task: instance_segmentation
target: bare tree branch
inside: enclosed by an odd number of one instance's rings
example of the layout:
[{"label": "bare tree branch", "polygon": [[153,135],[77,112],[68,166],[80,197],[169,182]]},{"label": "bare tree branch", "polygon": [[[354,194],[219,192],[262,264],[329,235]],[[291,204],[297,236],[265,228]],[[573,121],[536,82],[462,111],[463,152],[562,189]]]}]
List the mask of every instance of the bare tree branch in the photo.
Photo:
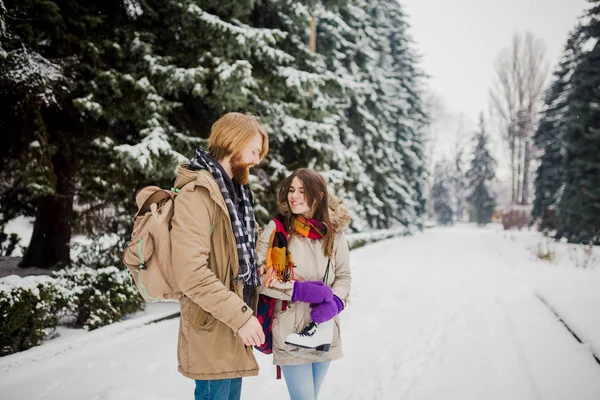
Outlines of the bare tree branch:
[{"label": "bare tree branch", "polygon": [[501,51],[495,63],[496,77],[490,93],[490,107],[492,116],[498,127],[498,132],[504,140],[508,148],[511,160],[512,178],[512,202],[524,204],[529,203],[530,169],[533,148],[531,144],[531,140],[538,122],[538,115],[542,100],[543,89],[547,78],[548,67],[545,58],[545,48],[542,42],[534,37],[530,32],[523,34],[514,33],[510,46]]}]

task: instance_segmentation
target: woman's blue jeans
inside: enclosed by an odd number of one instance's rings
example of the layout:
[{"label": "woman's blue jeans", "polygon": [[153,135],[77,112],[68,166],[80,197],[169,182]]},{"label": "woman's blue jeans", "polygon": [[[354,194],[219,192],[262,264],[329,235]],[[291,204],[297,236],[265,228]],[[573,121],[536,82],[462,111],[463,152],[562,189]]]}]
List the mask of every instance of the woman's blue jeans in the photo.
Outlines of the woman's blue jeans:
[{"label": "woman's blue jeans", "polygon": [[288,390],[291,400],[316,400],[330,363],[331,362],[321,362],[317,363],[312,363],[297,365],[289,365],[281,366],[281,370],[285,379]]},{"label": "woman's blue jeans", "polygon": [[240,400],[241,394],[242,378],[232,378],[234,379],[211,380],[195,380],[196,385],[194,394],[195,396],[195,400]]}]

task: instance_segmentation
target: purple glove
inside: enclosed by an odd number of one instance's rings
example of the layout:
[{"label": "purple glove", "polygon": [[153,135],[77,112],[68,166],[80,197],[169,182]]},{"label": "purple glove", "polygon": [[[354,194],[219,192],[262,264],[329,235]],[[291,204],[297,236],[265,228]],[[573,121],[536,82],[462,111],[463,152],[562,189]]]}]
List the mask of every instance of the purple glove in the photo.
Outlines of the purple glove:
[{"label": "purple glove", "polygon": [[335,294],[332,300],[327,302],[323,302],[319,304],[311,304],[311,316],[312,320],[318,324],[328,321],[332,319],[342,311],[344,307],[342,302]]},{"label": "purple glove", "polygon": [[321,281],[305,281],[303,282],[295,281],[292,297],[292,301],[300,301],[310,303],[321,303],[327,301],[331,301],[333,294],[330,287],[326,285]]}]

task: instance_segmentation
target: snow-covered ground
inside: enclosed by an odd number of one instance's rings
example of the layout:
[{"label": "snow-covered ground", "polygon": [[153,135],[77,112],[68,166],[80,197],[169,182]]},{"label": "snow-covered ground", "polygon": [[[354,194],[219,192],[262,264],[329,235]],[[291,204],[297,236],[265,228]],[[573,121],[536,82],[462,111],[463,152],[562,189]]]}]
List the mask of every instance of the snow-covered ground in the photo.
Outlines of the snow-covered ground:
[{"label": "snow-covered ground", "polygon": [[33,225],[34,219],[20,216],[8,222],[4,229],[5,233],[10,234],[15,233],[19,236],[20,240],[20,244],[15,251],[13,255],[15,257],[22,257],[23,253],[20,246],[29,246],[33,230]]},{"label": "snow-covered ground", "polygon": [[[532,248],[541,239],[534,233],[506,234],[494,226],[480,229],[468,224],[450,228],[435,228],[414,236],[390,239],[352,251],[353,288],[350,302],[342,317],[344,358],[332,364],[322,389],[321,399],[578,399],[600,399],[600,364],[593,356],[594,351],[600,357],[600,268],[577,269],[566,257],[553,264],[536,260]],[[177,318],[144,326],[140,321],[148,315],[93,331],[54,339],[44,345],[22,353],[0,358],[0,391],[2,399],[192,399],[194,382],[178,375],[176,362]],[[270,357],[257,354],[261,368],[260,376],[244,379],[242,399],[285,399],[287,395],[284,382],[276,379]],[[161,305],[159,312],[168,313],[174,305]],[[570,327],[572,334],[560,320]]]}]

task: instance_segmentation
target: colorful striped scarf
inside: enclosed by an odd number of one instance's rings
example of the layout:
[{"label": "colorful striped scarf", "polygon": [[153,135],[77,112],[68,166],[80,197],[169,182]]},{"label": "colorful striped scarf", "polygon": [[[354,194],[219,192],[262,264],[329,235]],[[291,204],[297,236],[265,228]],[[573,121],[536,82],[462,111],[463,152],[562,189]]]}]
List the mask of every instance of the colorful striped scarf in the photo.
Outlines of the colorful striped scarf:
[{"label": "colorful striped scarf", "polygon": [[[294,264],[291,253],[288,248],[288,234],[282,221],[284,217],[278,216],[273,220],[277,226],[271,235],[270,241],[270,245],[267,251],[266,262],[266,274],[264,284],[268,287],[277,280],[284,282],[288,282],[297,278],[294,272]],[[295,233],[310,239],[321,239],[327,234],[327,227],[323,222],[313,219],[308,219],[299,215],[293,219],[292,227]]]}]

